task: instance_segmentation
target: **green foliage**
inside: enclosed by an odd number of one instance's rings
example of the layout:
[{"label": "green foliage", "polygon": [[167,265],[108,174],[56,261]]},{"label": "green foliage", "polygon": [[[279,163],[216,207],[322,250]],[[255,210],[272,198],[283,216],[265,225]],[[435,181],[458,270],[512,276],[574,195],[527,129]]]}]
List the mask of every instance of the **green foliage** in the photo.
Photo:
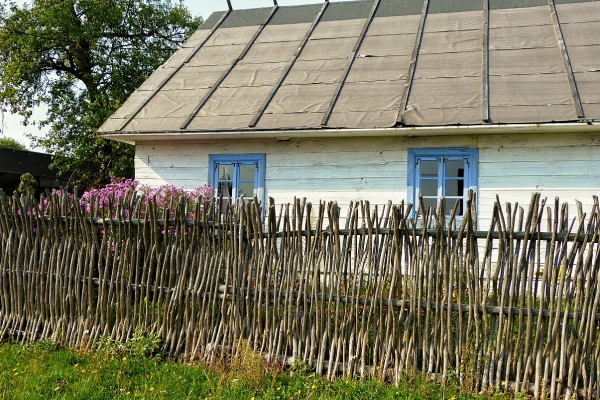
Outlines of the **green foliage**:
[{"label": "green foliage", "polygon": [[59,336],[60,338],[61,330],[57,329],[50,338],[39,340],[33,344],[39,350],[51,351],[55,351],[61,348],[58,338]]},{"label": "green foliage", "polygon": [[115,358],[117,359],[130,357],[132,359],[136,359],[155,356],[160,348],[161,342],[157,335],[150,334],[146,334],[140,329],[136,329],[132,337],[124,343],[112,341],[109,336],[106,335],[101,337],[97,345],[97,351],[108,358]]},{"label": "green foliage", "polygon": [[20,176],[20,182],[18,188],[17,187],[18,192],[24,194],[28,192],[29,190],[34,191],[38,188],[38,183],[35,179],[33,175],[29,173],[26,173]]},{"label": "green foliage", "polygon": [[18,150],[27,150],[25,146],[21,143],[16,140],[15,139],[6,137],[7,138],[0,138],[0,148],[4,148]]},{"label": "green foliage", "polygon": [[93,187],[108,182],[110,176],[133,176],[133,147],[126,144],[97,138],[96,130],[154,70],[166,60],[201,23],[201,18],[193,18],[181,2],[174,4],[169,0],[38,0],[20,5],[14,2],[3,2],[0,6],[0,107],[21,115],[27,124],[33,107],[44,103],[48,109],[47,117],[41,124],[50,128],[48,136],[36,142],[55,155],[52,166],[60,173],[76,171],[72,183]]},{"label": "green foliage", "polygon": [[[337,379],[333,383],[317,376],[300,363],[288,371],[274,366],[268,367],[259,384],[248,380],[247,374],[256,374],[246,369],[246,374],[240,375],[241,370],[234,368],[230,371],[226,368],[218,370],[200,365],[187,365],[154,357],[145,357],[140,354],[151,354],[155,346],[155,338],[138,331],[131,340],[124,344],[118,344],[105,337],[102,341],[104,348],[93,352],[78,352],[59,347],[5,343],[0,345],[0,398],[11,398],[111,399],[115,398],[132,399],[284,399],[412,399],[445,399],[449,400],[470,399],[490,399],[527,398],[522,394],[511,395],[498,392],[465,393],[456,385],[445,385],[430,381],[419,375],[408,374],[401,376],[397,386],[374,379]],[[254,357],[244,344],[240,358]]]}]

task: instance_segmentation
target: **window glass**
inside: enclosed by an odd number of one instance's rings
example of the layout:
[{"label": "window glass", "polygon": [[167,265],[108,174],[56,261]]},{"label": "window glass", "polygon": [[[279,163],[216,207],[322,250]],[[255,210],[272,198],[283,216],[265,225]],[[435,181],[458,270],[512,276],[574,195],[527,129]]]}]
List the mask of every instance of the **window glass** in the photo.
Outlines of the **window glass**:
[{"label": "window glass", "polygon": [[451,212],[456,204],[457,200],[459,202],[456,213],[457,216],[463,215],[464,203],[464,199],[462,198],[445,198],[444,201],[444,206],[445,214],[446,216],[450,216]]},{"label": "window glass", "polygon": [[426,213],[428,210],[430,206],[432,209],[432,211],[434,214],[437,207],[437,198],[423,198],[423,203]]},{"label": "window glass", "polygon": [[[209,181],[215,188],[216,196],[223,197],[225,206],[228,198],[234,202],[241,197],[247,199],[252,199],[255,195],[261,204],[264,202],[264,191],[265,169],[266,158],[264,154],[242,154],[236,155],[218,154],[216,155],[209,155]],[[221,210],[225,210],[223,205]]]},{"label": "window glass", "polygon": [[457,211],[457,216],[464,215],[467,194],[469,189],[476,190],[477,182],[477,164],[478,150],[474,148],[445,148],[425,149],[408,149],[409,156],[408,177],[408,186],[412,189],[408,193],[408,200],[418,208],[419,195],[423,195],[424,207],[437,208],[438,202],[444,199],[444,207],[446,215],[450,215],[451,211],[458,202]]},{"label": "window glass", "polygon": [[464,181],[463,180],[451,179],[447,179],[445,182],[445,191],[444,193],[445,197],[456,196],[462,196],[463,194]]},{"label": "window glass", "polygon": [[230,164],[231,165],[223,164],[219,164],[218,169],[218,173],[217,178],[219,181],[232,180],[233,178],[233,170],[234,166]]},{"label": "window glass", "polygon": [[421,177],[424,178],[437,178],[438,174],[438,161],[436,160],[422,160],[421,163]]},{"label": "window glass", "polygon": [[220,182],[218,183],[217,192],[217,197],[230,198],[232,197],[233,193],[233,184],[230,182]]},{"label": "window glass", "polygon": [[424,196],[437,196],[438,192],[438,180],[423,180],[423,178],[420,182],[420,193]]},{"label": "window glass", "polygon": [[463,159],[457,160],[448,159],[445,161],[445,165],[446,177],[464,177],[464,161]]},{"label": "window glass", "polygon": [[254,194],[254,182],[240,182],[237,197],[252,197]]},{"label": "window glass", "polygon": [[254,181],[255,178],[256,164],[252,163],[254,164],[240,164],[240,180],[247,181]]}]

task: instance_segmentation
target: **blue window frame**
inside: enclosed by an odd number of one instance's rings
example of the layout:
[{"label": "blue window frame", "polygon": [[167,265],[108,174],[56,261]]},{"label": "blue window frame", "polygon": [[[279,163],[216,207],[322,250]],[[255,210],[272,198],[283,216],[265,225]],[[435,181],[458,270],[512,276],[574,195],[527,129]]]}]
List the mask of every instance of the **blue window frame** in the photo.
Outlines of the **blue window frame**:
[{"label": "blue window frame", "polygon": [[425,148],[423,149],[408,149],[407,192],[408,201],[414,205],[413,211],[419,212],[418,196],[422,193],[424,206],[436,208],[438,203],[443,197],[446,216],[448,216],[458,200],[459,204],[457,211],[457,217],[461,218],[464,214],[469,190],[477,192],[478,180],[478,148]]},{"label": "blue window frame", "polygon": [[265,154],[211,154],[209,157],[209,174],[208,181],[215,189],[215,195],[218,197],[222,196],[224,200],[230,199],[234,201],[240,198],[250,200],[256,196],[261,203],[264,203],[264,190],[266,157]]}]

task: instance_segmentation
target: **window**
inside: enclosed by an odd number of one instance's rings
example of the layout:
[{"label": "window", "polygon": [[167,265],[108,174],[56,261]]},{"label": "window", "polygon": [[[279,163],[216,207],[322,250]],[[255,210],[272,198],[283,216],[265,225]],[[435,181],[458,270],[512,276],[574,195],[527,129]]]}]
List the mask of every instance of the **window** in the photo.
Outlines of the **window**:
[{"label": "window", "polygon": [[478,148],[441,148],[439,149],[408,149],[407,189],[408,195],[408,201],[414,205],[414,210],[418,209],[418,195],[422,194],[424,207],[436,207],[439,201],[444,197],[444,207],[446,216],[450,216],[450,212],[458,200],[457,216],[460,217],[464,215],[469,190],[477,191]]},{"label": "window", "polygon": [[215,189],[215,195],[218,197],[222,196],[224,200],[231,199],[234,201],[240,198],[251,200],[255,195],[261,203],[264,202],[265,158],[265,154],[240,154],[238,155],[209,155],[209,182]]}]

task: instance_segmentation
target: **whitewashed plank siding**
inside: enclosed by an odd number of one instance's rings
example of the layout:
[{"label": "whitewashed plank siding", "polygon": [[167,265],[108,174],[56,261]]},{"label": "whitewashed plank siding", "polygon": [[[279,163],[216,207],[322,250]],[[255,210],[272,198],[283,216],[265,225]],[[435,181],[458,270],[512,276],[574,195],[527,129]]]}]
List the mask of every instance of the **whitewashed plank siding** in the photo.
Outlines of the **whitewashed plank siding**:
[{"label": "whitewashed plank siding", "polygon": [[568,202],[573,216],[576,212],[575,200],[582,201],[585,210],[590,211],[593,204],[592,196],[600,194],[600,135],[593,133],[584,133],[574,134],[553,134],[503,135],[499,136],[485,135],[478,138],[480,151],[479,156],[479,190],[478,197],[480,226],[487,229],[491,217],[492,205],[497,193],[502,202],[518,202],[527,211],[532,192],[539,192],[553,204],[555,197],[559,197],[561,203]]},{"label": "whitewashed plank siding", "polygon": [[562,202],[574,203],[575,199],[582,201],[587,210],[591,208],[593,195],[600,193],[600,135],[592,133],[564,134],[475,135],[420,137],[381,137],[330,139],[311,139],[280,141],[274,139],[254,140],[233,140],[142,142],[136,145],[136,177],[141,183],[156,186],[167,183],[190,188],[207,183],[209,154],[266,153],[266,194],[280,203],[292,202],[295,197],[305,197],[314,204],[321,200],[336,200],[342,208],[342,215],[346,214],[347,205],[354,200],[367,200],[381,206],[389,200],[398,203],[406,198],[407,148],[479,147],[479,168],[478,213],[480,228],[489,227],[493,202],[498,194],[503,202],[518,202],[526,209],[533,192],[538,191],[552,203],[557,195]]}]

